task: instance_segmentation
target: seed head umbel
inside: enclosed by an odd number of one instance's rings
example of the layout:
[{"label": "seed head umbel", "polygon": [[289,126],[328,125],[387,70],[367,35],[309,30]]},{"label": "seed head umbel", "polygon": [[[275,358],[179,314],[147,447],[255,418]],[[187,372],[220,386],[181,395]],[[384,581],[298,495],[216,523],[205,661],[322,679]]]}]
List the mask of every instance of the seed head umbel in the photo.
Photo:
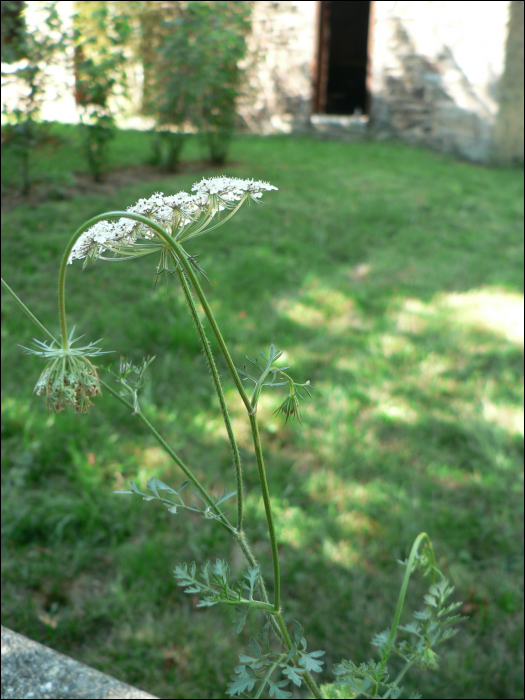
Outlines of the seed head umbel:
[{"label": "seed head umbel", "polygon": [[80,338],[73,339],[74,327],[65,348],[60,346],[57,341],[53,341],[49,344],[34,339],[35,348],[23,348],[29,354],[33,354],[50,359],[39,378],[34,390],[37,395],[45,395],[48,409],[58,413],[69,406],[73,408],[75,413],[87,413],[91,404],[91,398],[102,394],[96,366],[89,360],[87,356],[98,356],[111,351],[104,351],[97,345],[98,341],[82,348],[72,348],[73,343],[77,342]]}]

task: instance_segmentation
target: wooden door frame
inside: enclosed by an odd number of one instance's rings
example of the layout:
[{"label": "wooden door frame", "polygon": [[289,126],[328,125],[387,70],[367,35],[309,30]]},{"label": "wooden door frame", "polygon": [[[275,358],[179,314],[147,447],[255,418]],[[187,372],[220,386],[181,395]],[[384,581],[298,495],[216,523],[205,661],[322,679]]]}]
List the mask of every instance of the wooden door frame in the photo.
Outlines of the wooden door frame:
[{"label": "wooden door frame", "polygon": [[328,61],[330,32],[329,21],[329,1],[316,0],[316,41],[314,67],[314,89],[313,114],[324,114],[326,105],[326,93],[328,77]]},{"label": "wooden door frame", "polygon": [[367,47],[367,61],[365,86],[366,90],[365,105],[365,114],[370,117],[372,105],[372,60],[374,37],[375,11],[375,1],[371,0],[370,2],[368,28]]}]

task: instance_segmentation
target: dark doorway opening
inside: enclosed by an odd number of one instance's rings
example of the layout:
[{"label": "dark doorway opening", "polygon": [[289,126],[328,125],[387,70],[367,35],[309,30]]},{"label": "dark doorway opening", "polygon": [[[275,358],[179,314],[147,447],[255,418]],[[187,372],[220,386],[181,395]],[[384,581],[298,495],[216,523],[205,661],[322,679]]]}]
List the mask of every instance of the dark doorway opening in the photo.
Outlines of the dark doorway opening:
[{"label": "dark doorway opening", "polygon": [[369,100],[367,88],[368,41],[369,28],[370,2],[355,0],[321,1],[318,70],[316,96],[316,112],[336,115],[367,114],[369,110]]}]

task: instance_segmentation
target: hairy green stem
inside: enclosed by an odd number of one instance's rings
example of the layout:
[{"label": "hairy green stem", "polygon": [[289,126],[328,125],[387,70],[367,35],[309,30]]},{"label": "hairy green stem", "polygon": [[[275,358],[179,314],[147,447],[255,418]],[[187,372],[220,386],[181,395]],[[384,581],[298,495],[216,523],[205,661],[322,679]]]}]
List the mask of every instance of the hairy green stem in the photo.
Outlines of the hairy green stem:
[{"label": "hairy green stem", "polygon": [[[237,532],[236,538],[240,548],[249,564],[253,567],[258,566],[258,563],[251,551],[246,539],[244,532]],[[282,637],[282,633],[275,619],[274,615],[267,614],[267,618],[275,633],[278,638],[284,641]],[[258,587],[264,602],[269,603],[269,597],[267,593],[266,588],[262,574],[261,574],[258,581]]]},{"label": "hairy green stem", "polygon": [[242,598],[239,600],[234,600],[224,601],[227,605],[231,605],[244,607],[248,607],[261,610],[271,614],[273,610],[273,604],[254,600],[247,600]]},{"label": "hairy green stem", "polygon": [[225,426],[227,431],[233,458],[236,478],[237,494],[237,530],[242,532],[243,524],[243,486],[241,462],[237,443],[235,439],[218,372],[210,345],[203,326],[198,314],[189,285],[183,272],[178,266],[177,271],[181,285],[204,351],[213,380]]},{"label": "hairy green stem", "polygon": [[260,699],[263,691],[267,684],[273,672],[286,657],[286,654],[283,654],[276,659],[276,660],[267,670],[260,686],[255,696],[254,695],[254,700]]},{"label": "hairy green stem", "polygon": [[[392,684],[393,687],[396,688],[403,677],[410,667],[414,663],[415,659],[412,661],[408,661],[402,669]],[[385,695],[384,697],[386,698],[390,697],[391,692],[390,688]]]},{"label": "hairy green stem", "polygon": [[254,408],[256,410],[257,405],[260,394],[262,390],[262,386],[264,381],[268,375],[271,371],[271,366],[265,369],[257,381],[251,399],[251,404]]},{"label": "hairy green stem", "polygon": [[177,242],[170,239],[177,256],[187,273],[215,335],[228,366],[240,396],[249,414],[253,413],[253,407],[238,374],[230,354],[207,300],[193,269],[186,259],[182,249]]}]

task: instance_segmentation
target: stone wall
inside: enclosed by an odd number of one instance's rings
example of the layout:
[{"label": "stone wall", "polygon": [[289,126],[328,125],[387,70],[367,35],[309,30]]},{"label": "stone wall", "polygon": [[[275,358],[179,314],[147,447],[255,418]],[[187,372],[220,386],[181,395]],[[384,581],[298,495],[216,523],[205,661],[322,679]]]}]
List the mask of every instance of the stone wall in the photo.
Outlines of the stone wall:
[{"label": "stone wall", "polygon": [[371,129],[378,134],[392,134],[414,143],[422,143],[442,151],[451,152],[475,161],[486,161],[492,155],[493,131],[498,111],[498,86],[504,70],[509,2],[487,2],[483,4],[453,1],[449,2],[375,2],[372,28],[371,83],[372,98]]},{"label": "stone wall", "polygon": [[[523,162],[523,2],[500,1],[479,3],[457,0],[440,2],[379,0],[371,3],[369,88],[371,93],[370,121],[340,118],[334,136],[357,130],[362,137],[365,123],[367,134],[377,137],[395,136],[412,143],[419,143],[475,161]],[[248,130],[259,133],[312,131],[330,133],[334,126],[324,120],[312,119],[317,68],[320,2],[310,0],[257,0],[253,5],[252,31],[248,41],[250,51],[245,63],[248,79],[247,88],[238,105],[241,124]],[[43,119],[79,120],[73,94],[74,75],[63,66],[50,68],[49,100],[44,102]],[[152,126],[137,113],[118,116],[121,127],[147,128]],[[58,6],[68,22],[74,5],[66,0]],[[140,104],[141,73],[137,66],[135,108]],[[14,85],[3,90],[3,100],[9,104],[12,91],[19,89]],[[30,3],[27,17],[30,23],[36,3]]]},{"label": "stone wall", "polygon": [[[523,3],[506,1],[474,3],[470,0],[437,2],[402,2],[389,0],[371,3],[370,82],[371,102],[369,135],[379,137],[395,136],[412,143],[419,143],[475,161],[523,161]],[[311,120],[317,67],[319,2],[274,2],[254,2],[252,35],[249,41],[252,57],[247,61],[250,89],[238,107],[246,128],[261,133],[317,129]]]},{"label": "stone wall", "polygon": [[494,158],[501,162],[514,162],[523,163],[524,157],[524,3],[520,1],[512,1],[507,40],[505,70],[500,84],[499,95],[499,110],[496,124],[494,142]]},{"label": "stone wall", "polygon": [[298,131],[307,127],[312,109],[315,50],[317,39],[317,2],[292,1],[280,2],[260,0],[253,3],[252,20],[252,32],[248,39],[249,56],[245,64],[248,74],[248,88],[244,97],[239,104],[239,113],[246,127],[251,131],[263,133]]},{"label": "stone wall", "polygon": [[6,700],[16,700],[22,698],[44,699],[51,698],[57,699],[66,698],[73,700],[96,698],[100,700],[121,699],[145,699],[157,700],[155,696],[128,685],[24,636],[2,626],[1,631],[2,670],[1,697]]}]

